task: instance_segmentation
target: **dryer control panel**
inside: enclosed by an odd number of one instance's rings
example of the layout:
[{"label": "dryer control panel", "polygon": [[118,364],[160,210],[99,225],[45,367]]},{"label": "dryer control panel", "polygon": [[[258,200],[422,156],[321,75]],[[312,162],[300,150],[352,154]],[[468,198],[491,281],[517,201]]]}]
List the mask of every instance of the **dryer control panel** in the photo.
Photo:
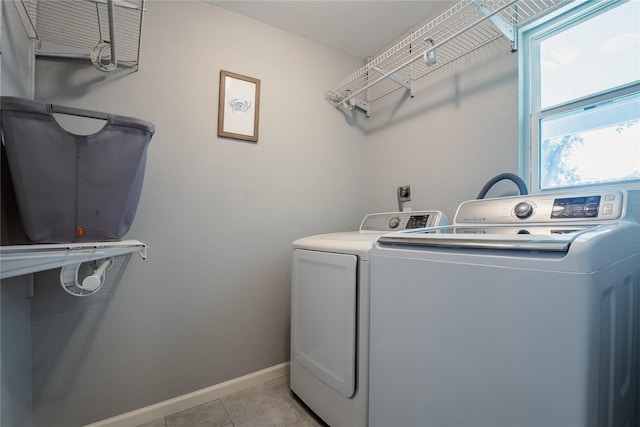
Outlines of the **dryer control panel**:
[{"label": "dryer control panel", "polygon": [[627,194],[625,190],[611,189],[608,190],[566,193],[542,194],[489,199],[481,199],[464,202],[459,206],[453,224],[510,224],[527,222],[536,223],[581,222],[604,222],[623,219],[626,215],[627,209]]},{"label": "dryer control panel", "polygon": [[410,229],[448,225],[447,217],[440,211],[407,211],[403,212],[376,213],[367,215],[363,220],[360,227],[360,231],[373,231],[377,232],[392,231],[397,231]]}]

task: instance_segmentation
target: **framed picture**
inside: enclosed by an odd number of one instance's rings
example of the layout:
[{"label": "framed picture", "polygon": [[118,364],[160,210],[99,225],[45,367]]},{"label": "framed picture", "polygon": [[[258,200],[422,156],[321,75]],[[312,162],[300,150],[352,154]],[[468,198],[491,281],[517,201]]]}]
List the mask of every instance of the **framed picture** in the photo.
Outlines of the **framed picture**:
[{"label": "framed picture", "polygon": [[260,88],[260,80],[227,71],[221,69],[220,74],[218,128],[218,136],[257,142],[258,140]]}]

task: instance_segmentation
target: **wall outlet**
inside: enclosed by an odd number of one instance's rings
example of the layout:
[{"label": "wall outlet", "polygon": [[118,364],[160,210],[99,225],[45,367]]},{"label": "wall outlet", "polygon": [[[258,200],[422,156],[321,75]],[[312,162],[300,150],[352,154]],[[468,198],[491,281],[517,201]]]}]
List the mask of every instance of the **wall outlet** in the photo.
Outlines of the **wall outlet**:
[{"label": "wall outlet", "polygon": [[398,201],[400,202],[404,202],[411,201],[411,190],[410,185],[404,185],[406,186],[402,186],[398,187]]}]

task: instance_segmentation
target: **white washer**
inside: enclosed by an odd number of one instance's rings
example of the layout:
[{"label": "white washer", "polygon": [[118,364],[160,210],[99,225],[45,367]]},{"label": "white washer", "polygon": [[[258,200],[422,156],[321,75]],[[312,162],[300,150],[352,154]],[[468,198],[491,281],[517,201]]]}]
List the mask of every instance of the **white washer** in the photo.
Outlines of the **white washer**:
[{"label": "white washer", "polygon": [[407,212],[371,214],[365,217],[358,231],[317,235],[296,240],[293,244],[291,319],[291,352],[290,389],[330,426],[366,426],[368,413],[368,317],[369,279],[370,275],[369,254],[376,238],[389,231],[447,224],[444,214],[437,211],[412,211]]},{"label": "white washer", "polygon": [[370,325],[370,426],[537,426],[636,426],[638,406],[639,339],[640,223],[625,219],[627,195],[623,190],[600,190],[591,192],[523,196],[472,201],[461,204],[450,227],[393,233],[380,237],[371,252]]}]

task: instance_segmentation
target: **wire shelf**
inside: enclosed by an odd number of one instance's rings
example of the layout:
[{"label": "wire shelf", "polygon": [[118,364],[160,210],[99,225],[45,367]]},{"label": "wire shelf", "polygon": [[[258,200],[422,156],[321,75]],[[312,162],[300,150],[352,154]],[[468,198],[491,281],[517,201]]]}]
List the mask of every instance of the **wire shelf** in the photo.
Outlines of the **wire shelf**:
[{"label": "wire shelf", "polygon": [[568,0],[462,0],[432,21],[415,31],[395,45],[337,84],[334,89],[326,93],[326,99],[336,107],[343,106],[352,109],[358,94],[367,103],[372,102],[402,87],[413,90],[413,82],[447,64],[505,35],[514,42],[517,28],[549,12]]},{"label": "wire shelf", "polygon": [[[109,15],[107,0],[21,0],[28,27],[32,38],[38,41],[36,48],[36,55],[76,58],[90,58],[96,67],[104,71],[112,71],[116,65],[137,68],[140,54],[140,45],[144,8],[144,0],[113,0],[113,19]],[[111,56],[111,44],[115,45],[116,61]],[[112,64],[112,67],[102,67],[101,64]]]},{"label": "wire shelf", "polygon": [[147,245],[137,240],[123,240],[125,241],[111,242],[73,243],[23,245],[9,246],[0,246],[0,279],[8,278],[91,261],[138,252],[144,260],[147,256]]}]

